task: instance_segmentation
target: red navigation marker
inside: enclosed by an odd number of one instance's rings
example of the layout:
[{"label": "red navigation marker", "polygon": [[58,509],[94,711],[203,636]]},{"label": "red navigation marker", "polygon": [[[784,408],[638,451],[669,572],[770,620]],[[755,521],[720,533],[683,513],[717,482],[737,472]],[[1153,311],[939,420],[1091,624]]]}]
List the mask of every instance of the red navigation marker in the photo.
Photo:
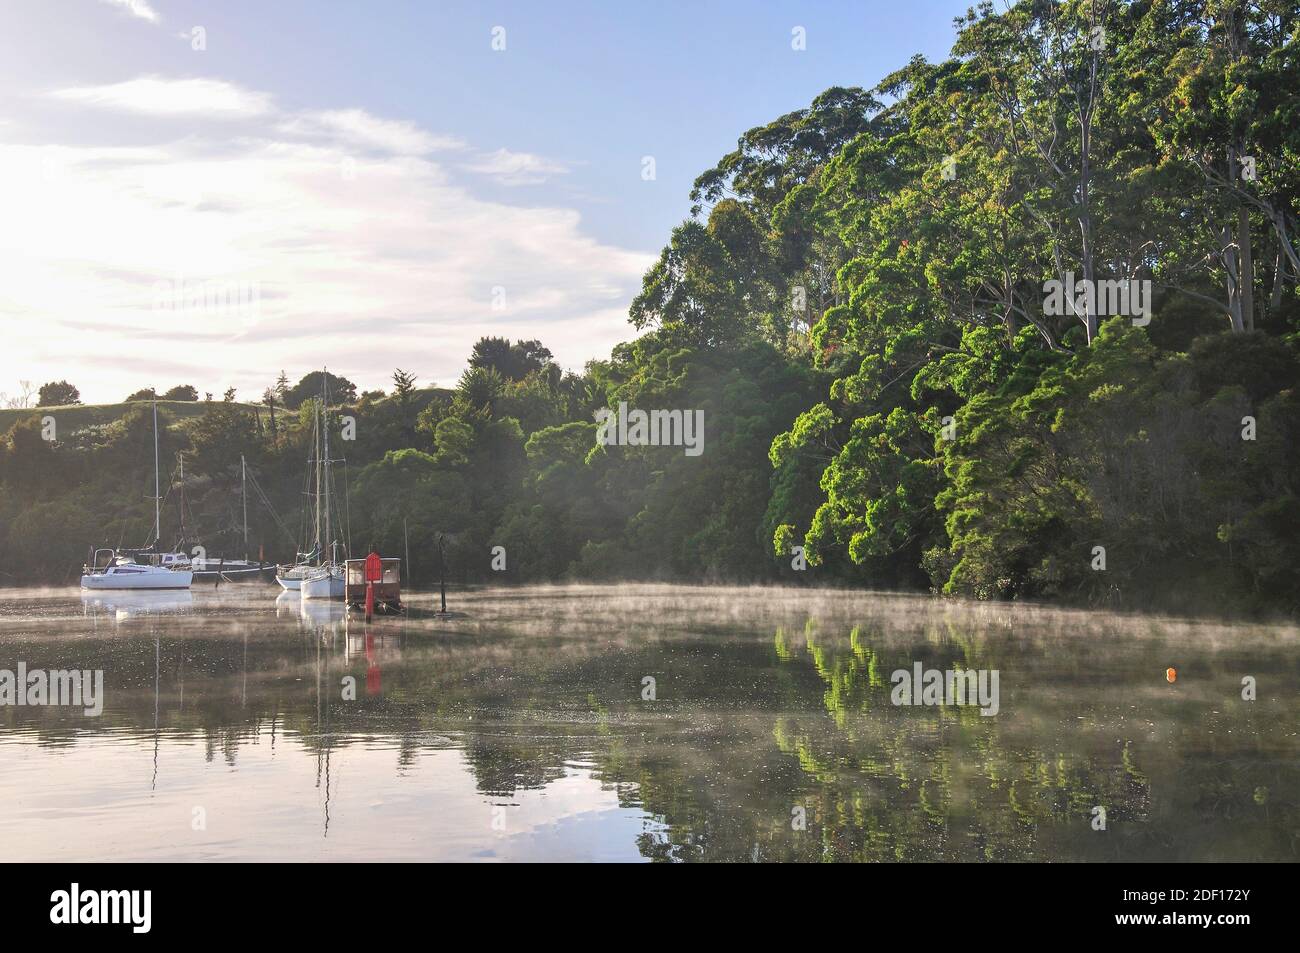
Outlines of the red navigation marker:
[{"label": "red navigation marker", "polygon": [[368,623],[372,620],[375,603],[375,597],[374,584],[382,582],[383,574],[382,560],[373,550],[366,558],[364,568],[364,575],[366,583],[365,610],[365,618]]}]

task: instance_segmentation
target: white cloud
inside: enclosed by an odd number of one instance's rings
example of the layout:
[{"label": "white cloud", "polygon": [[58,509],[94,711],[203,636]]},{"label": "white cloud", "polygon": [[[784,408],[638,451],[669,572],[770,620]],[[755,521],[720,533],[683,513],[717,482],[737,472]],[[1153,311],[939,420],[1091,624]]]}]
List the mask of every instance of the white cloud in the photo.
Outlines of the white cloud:
[{"label": "white cloud", "polygon": [[155,23],[159,22],[159,17],[146,0],[101,0],[101,2],[107,3],[124,11],[136,17]]},{"label": "white cloud", "polygon": [[525,152],[514,152],[502,148],[492,152],[465,166],[468,170],[491,177],[506,185],[529,185],[542,183],[554,175],[568,173],[568,167],[561,163]]},{"label": "white cloud", "polygon": [[113,84],[60,89],[49,93],[54,98],[87,105],[156,116],[196,115],[211,118],[244,118],[261,116],[272,111],[271,97],[263,93],[251,91],[224,81],[199,78],[176,79],[153,76],[145,76]]},{"label": "white cloud", "polygon": [[[139,387],[188,383],[215,394],[234,384],[244,396],[262,392],[283,366],[293,377],[325,364],[364,386],[383,386],[395,365],[416,371],[422,382],[454,383],[475,340],[485,334],[540,338],[566,366],[577,367],[630,335],[625,311],[652,256],[603,244],[584,232],[576,210],[558,207],[519,207],[477,197],[427,154],[445,140],[408,124],[350,111],[299,117],[317,138],[292,139],[279,116],[255,120],[254,133],[238,140],[189,138],[130,147],[0,145],[0,324],[31,329],[0,351],[0,390],[20,379],[69,379],[92,401],[117,400]],[[208,286],[257,289],[257,308],[232,312],[159,302],[158,287],[190,291]],[[357,154],[357,138],[368,138],[378,151]],[[505,289],[504,309],[493,308],[495,288]]]},{"label": "white cloud", "polygon": [[379,118],[359,109],[309,112],[287,119],[280,129],[289,134],[340,140],[363,149],[371,149],[401,155],[421,155],[441,151],[463,149],[466,145],[456,137],[431,135],[413,122]]}]

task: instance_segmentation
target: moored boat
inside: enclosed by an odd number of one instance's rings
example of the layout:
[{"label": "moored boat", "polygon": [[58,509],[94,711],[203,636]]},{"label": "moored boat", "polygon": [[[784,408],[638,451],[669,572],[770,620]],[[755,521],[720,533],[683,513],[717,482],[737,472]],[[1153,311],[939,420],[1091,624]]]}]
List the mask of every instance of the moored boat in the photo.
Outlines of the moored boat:
[{"label": "moored boat", "polygon": [[269,579],[278,568],[273,564],[260,563],[250,560],[227,560],[207,558],[193,560],[191,567],[196,581],[231,581]]},{"label": "moored boat", "polygon": [[[189,570],[168,568],[161,566],[137,562],[112,550],[97,550],[91,564],[85,566],[81,578],[81,588],[91,590],[163,590],[190,589],[192,582],[192,574]],[[110,561],[105,566],[99,567],[99,553],[111,553]]]},{"label": "moored boat", "polygon": [[337,563],[332,563],[311,568],[301,581],[300,590],[303,599],[342,599],[345,591],[344,571]]}]

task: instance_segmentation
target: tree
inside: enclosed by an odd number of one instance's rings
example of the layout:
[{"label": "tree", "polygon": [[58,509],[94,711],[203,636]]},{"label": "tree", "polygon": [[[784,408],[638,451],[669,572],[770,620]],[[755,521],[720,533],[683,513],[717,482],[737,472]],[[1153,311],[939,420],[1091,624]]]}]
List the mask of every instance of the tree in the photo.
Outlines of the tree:
[{"label": "tree", "polygon": [[520,341],[511,344],[508,338],[482,337],[473,347],[469,362],[470,368],[493,369],[507,380],[516,381],[521,380],[529,374],[542,369],[552,362],[552,352],[536,340]]},{"label": "tree", "polygon": [[473,444],[474,431],[472,426],[456,416],[449,416],[438,422],[434,432],[434,438],[437,449],[434,458],[441,467],[462,466],[468,462],[468,454]]},{"label": "tree", "polygon": [[197,390],[192,385],[177,385],[164,393],[161,398],[165,400],[186,401],[197,402],[199,397]]},{"label": "tree", "polygon": [[[727,200],[712,208],[707,226],[691,219],[674,229],[668,246],[643,279],[642,290],[631,305],[630,318],[639,331],[657,325],[691,346],[716,346],[735,340],[761,323],[751,316],[761,301],[770,301],[771,295],[752,279],[756,253],[762,244],[762,231],[739,202]],[[744,232],[736,248],[727,238],[733,239]]]},{"label": "tree", "polygon": [[303,376],[298,383],[285,391],[281,402],[286,408],[297,409],[307,400],[321,396],[323,381],[327,387],[329,399],[332,405],[347,404],[353,403],[357,398],[356,385],[347,379],[327,372],[314,371]]},{"label": "tree", "polygon": [[401,403],[406,404],[410,402],[415,389],[416,376],[399,368],[394,371],[392,377],[394,384],[393,396]]},{"label": "tree", "polygon": [[399,368],[394,371],[392,378],[394,383],[393,396],[396,406],[398,421],[401,431],[400,438],[405,445],[412,442],[416,433],[416,418],[414,406],[415,382],[416,376]]},{"label": "tree", "polygon": [[37,389],[31,381],[22,379],[19,383],[19,393],[13,397],[8,397],[0,391],[0,405],[12,409],[24,409],[30,406]]},{"label": "tree", "polygon": [[141,389],[133,393],[126,398],[126,402],[149,401],[155,400],[157,396],[153,387]]},{"label": "tree", "polygon": [[6,483],[29,493],[41,493],[42,488],[49,490],[55,454],[50,442],[43,438],[40,416],[32,416],[15,423],[0,441],[0,475]]},{"label": "tree", "polygon": [[278,444],[278,434],[275,410],[277,399],[277,394],[275,388],[267,388],[262,395],[263,404],[268,408],[269,418],[269,427],[271,435],[271,441],[273,445]]},{"label": "tree", "polygon": [[78,389],[64,380],[54,382],[48,382],[40,387],[37,407],[69,405],[81,403]]},{"label": "tree", "polygon": [[462,375],[457,385],[458,399],[463,400],[472,411],[488,414],[494,412],[496,403],[506,390],[506,379],[493,367],[470,366]]}]

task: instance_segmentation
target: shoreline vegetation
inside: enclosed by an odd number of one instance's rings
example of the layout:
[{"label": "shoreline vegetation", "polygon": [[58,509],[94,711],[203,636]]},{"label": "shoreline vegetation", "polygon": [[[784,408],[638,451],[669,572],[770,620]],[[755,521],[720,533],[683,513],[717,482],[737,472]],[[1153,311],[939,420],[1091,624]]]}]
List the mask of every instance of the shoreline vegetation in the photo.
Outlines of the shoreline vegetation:
[{"label": "shoreline vegetation", "polygon": [[[698,583],[774,582],[1209,615],[1293,618],[1300,607],[1300,223],[1300,14],[1293,3],[1154,2],[980,5],[960,20],[951,56],[936,64],[915,58],[871,88],[831,87],[803,108],[754,129],[694,183],[692,216],[674,230],[629,311],[638,336],[577,372],[562,371],[541,341],[479,340],[455,389],[424,388],[399,368],[387,393],[367,392],[332,374],[331,445],[343,448],[352,551],[411,552],[417,587],[436,583],[437,537],[444,536],[449,583],[652,580]],[[138,545],[152,527],[149,403],[0,410],[0,585],[70,582],[89,545]],[[294,536],[250,500],[250,553],[243,553],[238,490],[242,455],[288,529],[295,531],[318,371],[292,385],[285,374],[254,402],[225,397],[159,403],[163,460],[185,453],[187,520],[211,554],[286,559]],[[601,443],[597,418],[618,408],[703,414],[703,451]],[[177,487],[164,503],[164,527],[177,527]],[[1141,313],[1128,313],[1129,288],[1141,286]]]}]

